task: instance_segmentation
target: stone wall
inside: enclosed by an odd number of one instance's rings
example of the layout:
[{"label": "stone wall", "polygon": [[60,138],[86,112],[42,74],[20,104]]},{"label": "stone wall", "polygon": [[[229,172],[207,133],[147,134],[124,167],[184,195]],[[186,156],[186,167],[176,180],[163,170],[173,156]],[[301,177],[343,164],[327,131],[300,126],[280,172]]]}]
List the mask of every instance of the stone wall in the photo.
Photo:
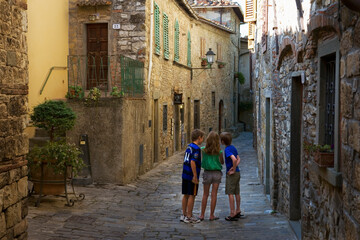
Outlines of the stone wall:
[{"label": "stone wall", "polygon": [[[283,213],[288,215],[290,210],[290,165],[291,127],[302,127],[301,144],[297,147],[301,149],[301,209],[302,239],[360,239],[359,202],[359,169],[360,124],[359,117],[360,107],[359,103],[360,47],[356,37],[360,30],[360,14],[350,10],[345,6],[334,1],[310,1],[308,5],[302,2],[303,18],[298,16],[297,22],[288,22],[284,25],[276,27],[283,19],[285,9],[289,12],[296,12],[298,8],[295,3],[291,6],[278,3],[274,4],[277,19],[269,24],[269,29],[275,26],[274,31],[269,31],[267,45],[271,47],[262,55],[263,50],[261,46],[261,24],[257,28],[257,50],[255,71],[257,92],[256,111],[257,121],[260,125],[257,130],[258,150],[260,165],[260,174],[264,179],[265,127],[265,101],[270,90],[272,111],[271,140],[272,180],[270,193],[272,206]],[[313,155],[304,150],[305,143],[319,143],[320,131],[324,127],[319,120],[320,64],[321,51],[337,52],[335,47],[330,47],[329,43],[336,43],[340,44],[339,79],[339,85],[340,101],[338,146],[335,146],[335,168],[322,168],[315,165]],[[293,76],[300,76],[304,76],[302,101],[302,126],[291,126],[291,80]],[[260,11],[257,19],[263,19]],[[257,6],[261,9],[261,4]]]},{"label": "stone wall", "polygon": [[[91,104],[81,101],[68,101],[69,106],[76,112],[77,117],[75,126],[67,135],[70,141],[79,144],[80,136],[84,134],[88,135],[90,159],[92,176],[93,181],[97,183],[107,183],[124,184],[134,180],[137,176],[146,172],[152,167],[152,158],[149,149],[148,128],[144,122],[146,111],[145,101],[140,99],[135,101],[130,101],[123,98],[104,98],[95,103]],[[142,159],[140,159],[140,145],[143,145]]]},{"label": "stone wall", "polygon": [[0,104],[0,239],[27,239],[27,197],[28,193],[27,176],[27,166],[26,155],[28,151],[28,145],[27,136],[23,133],[27,123],[28,68],[26,35],[27,29],[27,17],[26,13],[27,5],[27,0],[17,1],[9,1],[1,0],[0,3]]}]

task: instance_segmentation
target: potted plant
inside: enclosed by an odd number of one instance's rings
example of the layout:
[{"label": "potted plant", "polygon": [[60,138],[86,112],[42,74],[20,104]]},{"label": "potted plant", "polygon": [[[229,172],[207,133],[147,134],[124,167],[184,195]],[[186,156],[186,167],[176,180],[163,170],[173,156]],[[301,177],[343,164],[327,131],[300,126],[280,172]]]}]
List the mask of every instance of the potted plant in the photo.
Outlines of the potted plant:
[{"label": "potted plant", "polygon": [[94,87],[91,89],[90,90],[86,100],[94,101],[96,102],[100,99],[101,95],[101,92],[99,88]]},{"label": "potted plant", "polygon": [[71,99],[83,99],[84,97],[84,92],[82,87],[80,86],[69,86],[69,88],[67,94],[65,96],[66,98]]},{"label": "potted plant", "polygon": [[118,87],[114,86],[116,87],[112,87],[112,90],[110,94],[112,97],[120,97],[124,96],[124,92],[119,90]]},{"label": "potted plant", "polygon": [[227,63],[219,61],[217,62],[218,64],[219,69],[220,68],[224,68],[226,64]]},{"label": "potted plant", "polygon": [[236,72],[234,73],[234,77],[236,80],[237,78],[239,82],[242,86],[245,82],[245,79],[244,75],[240,72]]},{"label": "potted plant", "polygon": [[201,62],[201,66],[207,66],[208,64],[207,58],[202,58]]},{"label": "potted plant", "polygon": [[67,143],[65,137],[66,131],[71,129],[74,126],[76,117],[75,113],[62,101],[54,101],[50,100],[36,106],[31,116],[34,126],[44,129],[48,134],[49,140],[42,146],[36,146],[31,149],[27,157],[29,162],[30,176],[34,184],[34,188],[35,192],[46,195],[56,195],[64,193],[66,177],[65,172],[76,174],[85,166],[82,159],[79,156],[81,152],[75,145]]},{"label": "potted plant", "polygon": [[327,144],[323,145],[309,143],[305,143],[304,146],[305,151],[311,154],[313,154],[313,159],[316,164],[320,167],[333,167],[334,165],[334,154],[333,147]]}]

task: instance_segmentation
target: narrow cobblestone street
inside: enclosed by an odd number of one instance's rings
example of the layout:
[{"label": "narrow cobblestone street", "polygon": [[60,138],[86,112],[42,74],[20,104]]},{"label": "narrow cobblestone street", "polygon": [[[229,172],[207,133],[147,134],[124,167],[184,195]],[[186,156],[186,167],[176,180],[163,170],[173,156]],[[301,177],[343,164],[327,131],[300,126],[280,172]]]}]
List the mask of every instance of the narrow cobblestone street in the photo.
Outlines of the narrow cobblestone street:
[{"label": "narrow cobblestone street", "polygon": [[[228,222],[223,218],[229,214],[228,199],[224,193],[225,183],[224,175],[220,186],[215,214],[221,218],[217,221],[209,221],[209,201],[204,221],[198,224],[186,224],[179,221],[181,210],[181,175],[183,152],[179,152],[146,174],[142,176],[135,182],[126,186],[108,185],[94,185],[86,187],[76,187],[77,193],[83,193],[87,196],[82,202],[78,202],[72,207],[64,206],[65,201],[61,198],[44,198],[39,208],[34,207],[34,199],[30,198],[28,219],[29,227],[28,231],[30,240],[55,239],[187,239],[296,239],[285,217],[279,214],[271,214],[270,204],[263,192],[263,187],[259,182],[257,171],[257,162],[255,152],[252,147],[252,133],[243,133],[232,142],[238,148],[241,159],[241,208],[246,217],[236,222]],[[193,215],[198,216],[200,212],[200,206],[202,195],[202,184],[200,184],[199,195],[196,199]]]}]

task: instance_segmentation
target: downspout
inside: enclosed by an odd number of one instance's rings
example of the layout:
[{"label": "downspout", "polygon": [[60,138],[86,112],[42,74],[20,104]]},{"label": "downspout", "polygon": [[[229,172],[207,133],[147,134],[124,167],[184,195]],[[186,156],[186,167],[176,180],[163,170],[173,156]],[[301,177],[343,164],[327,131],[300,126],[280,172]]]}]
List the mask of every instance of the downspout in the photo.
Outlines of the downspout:
[{"label": "downspout", "polygon": [[154,21],[153,23],[154,5],[154,0],[149,1],[151,2],[151,5],[150,10],[151,8],[150,21],[150,41],[149,58],[149,62],[148,79],[148,92],[150,96],[150,84],[152,69],[152,65],[153,47],[153,27]]}]

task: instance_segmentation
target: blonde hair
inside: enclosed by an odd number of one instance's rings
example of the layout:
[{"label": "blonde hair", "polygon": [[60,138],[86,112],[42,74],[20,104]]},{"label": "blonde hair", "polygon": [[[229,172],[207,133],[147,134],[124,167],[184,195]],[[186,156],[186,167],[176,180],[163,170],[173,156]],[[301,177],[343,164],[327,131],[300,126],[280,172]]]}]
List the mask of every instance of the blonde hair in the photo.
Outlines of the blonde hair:
[{"label": "blonde hair", "polygon": [[219,155],[220,151],[220,140],[219,136],[216,132],[212,131],[211,131],[208,136],[206,140],[206,145],[204,149],[204,152],[210,155]]}]

